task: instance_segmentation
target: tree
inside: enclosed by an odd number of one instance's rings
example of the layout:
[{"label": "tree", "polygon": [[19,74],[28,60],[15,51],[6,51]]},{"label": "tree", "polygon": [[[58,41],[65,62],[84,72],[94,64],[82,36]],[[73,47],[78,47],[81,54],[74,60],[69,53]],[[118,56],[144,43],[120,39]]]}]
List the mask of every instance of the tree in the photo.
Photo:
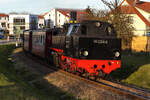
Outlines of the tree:
[{"label": "tree", "polygon": [[131,44],[133,35],[134,27],[133,28],[132,23],[131,16],[127,15],[128,14],[123,14],[125,13],[129,10],[127,8],[126,11],[122,11],[121,7],[120,6],[120,0],[106,1],[108,0],[101,0],[107,7],[109,11],[103,19],[104,20],[109,22],[113,24],[117,32],[118,37],[123,39],[122,40],[123,49],[131,49]]},{"label": "tree", "polygon": [[98,10],[90,8],[90,6],[88,6],[85,10],[86,14],[85,14],[82,16],[81,16],[79,20],[80,22],[84,20],[100,20],[102,18],[100,17],[98,12],[101,12]]}]

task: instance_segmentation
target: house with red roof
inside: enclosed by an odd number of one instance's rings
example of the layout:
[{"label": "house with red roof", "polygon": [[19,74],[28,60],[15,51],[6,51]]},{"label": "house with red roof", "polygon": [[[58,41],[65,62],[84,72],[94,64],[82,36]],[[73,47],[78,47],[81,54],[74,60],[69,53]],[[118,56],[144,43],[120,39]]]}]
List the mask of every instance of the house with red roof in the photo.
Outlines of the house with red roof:
[{"label": "house with red roof", "polygon": [[76,11],[77,13],[77,22],[80,18],[81,17],[85,14],[85,11],[81,9],[69,9],[59,8],[55,8],[51,10],[50,11],[45,13],[46,14],[43,14],[45,21],[45,25],[48,27],[53,28],[54,26],[57,27],[61,27],[61,26],[65,24],[63,23],[68,23],[69,22],[70,14],[71,11]]},{"label": "house with red roof", "polygon": [[130,16],[130,20],[132,20],[133,27],[135,28],[134,35],[138,36],[142,36],[147,35],[150,33],[150,2],[143,1],[139,0],[123,0],[121,4],[120,4],[122,12],[125,14],[129,15]]},{"label": "house with red roof", "polygon": [[41,29],[44,27],[44,16],[40,15],[38,15],[38,28]]},{"label": "house with red roof", "polygon": [[0,14],[0,29],[2,30],[6,30],[4,31],[8,30],[9,26],[8,22],[9,16],[7,14],[1,13]]}]

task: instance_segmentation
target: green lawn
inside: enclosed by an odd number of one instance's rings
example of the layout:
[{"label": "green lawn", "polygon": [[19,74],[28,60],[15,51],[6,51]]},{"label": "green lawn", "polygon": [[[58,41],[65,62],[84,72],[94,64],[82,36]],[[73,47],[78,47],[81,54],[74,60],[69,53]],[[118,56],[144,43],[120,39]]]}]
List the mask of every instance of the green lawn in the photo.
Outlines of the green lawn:
[{"label": "green lawn", "polygon": [[112,78],[122,82],[126,82],[127,83],[137,85],[141,87],[143,87],[150,88],[150,76],[149,78],[150,74],[150,55],[145,53],[136,53],[132,54],[127,53],[123,53],[122,56],[122,64],[121,69],[119,69],[116,71],[111,73],[111,76]]},{"label": "green lawn", "polygon": [[[14,64],[11,62],[12,58],[10,56],[12,53],[15,47],[14,45],[3,45],[5,46],[0,46],[0,81],[0,100],[75,100],[75,99],[71,94],[64,92],[58,88],[54,86],[51,90],[46,90],[45,92],[44,88],[48,88],[46,86],[39,84],[35,84],[35,86],[31,86],[28,82],[26,78],[25,80],[25,75],[32,75],[32,73],[28,72],[20,72],[25,74],[22,74],[18,75],[16,70],[14,68]],[[34,77],[30,77],[31,79]],[[35,76],[36,78],[36,75]]]},{"label": "green lawn", "polygon": [[150,64],[146,64],[146,65],[141,66],[137,71],[132,74],[130,75],[132,76],[130,76],[126,79],[121,82],[126,82],[127,83],[136,85],[141,87],[148,88],[150,89]]}]

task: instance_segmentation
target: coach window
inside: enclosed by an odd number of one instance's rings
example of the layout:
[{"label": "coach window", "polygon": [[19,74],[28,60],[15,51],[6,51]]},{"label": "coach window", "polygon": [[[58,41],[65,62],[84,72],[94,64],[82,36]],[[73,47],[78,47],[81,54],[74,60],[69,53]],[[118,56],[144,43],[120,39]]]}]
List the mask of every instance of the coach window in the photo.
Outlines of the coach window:
[{"label": "coach window", "polygon": [[42,34],[42,44],[43,46],[44,37]]},{"label": "coach window", "polygon": [[41,39],[40,41],[41,38],[39,34],[38,38],[38,42],[40,45]]},{"label": "coach window", "polygon": [[87,27],[84,25],[82,25],[81,28],[81,34],[83,35],[87,35]]},{"label": "coach window", "polygon": [[40,37],[40,42],[42,45],[42,34]]},{"label": "coach window", "polygon": [[44,46],[44,35],[42,35],[42,43]]}]

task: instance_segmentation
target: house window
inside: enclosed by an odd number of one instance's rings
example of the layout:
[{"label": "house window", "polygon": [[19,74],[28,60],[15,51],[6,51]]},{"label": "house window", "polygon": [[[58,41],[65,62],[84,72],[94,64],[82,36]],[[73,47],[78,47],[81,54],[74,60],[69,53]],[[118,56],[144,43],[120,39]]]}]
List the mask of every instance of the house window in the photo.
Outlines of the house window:
[{"label": "house window", "polygon": [[32,17],[30,25],[30,28],[33,30],[37,29],[37,22],[35,21],[37,21],[35,17]]},{"label": "house window", "polygon": [[25,30],[25,26],[21,26],[20,29],[21,30]]},{"label": "house window", "polygon": [[39,24],[39,27],[42,28],[43,24]]},{"label": "house window", "polygon": [[14,21],[14,25],[25,25],[25,19],[23,18],[14,18],[13,23]]},{"label": "house window", "polygon": [[130,23],[133,23],[133,16],[129,16],[128,19]]},{"label": "house window", "polygon": [[2,27],[6,27],[6,23],[1,23]]}]

